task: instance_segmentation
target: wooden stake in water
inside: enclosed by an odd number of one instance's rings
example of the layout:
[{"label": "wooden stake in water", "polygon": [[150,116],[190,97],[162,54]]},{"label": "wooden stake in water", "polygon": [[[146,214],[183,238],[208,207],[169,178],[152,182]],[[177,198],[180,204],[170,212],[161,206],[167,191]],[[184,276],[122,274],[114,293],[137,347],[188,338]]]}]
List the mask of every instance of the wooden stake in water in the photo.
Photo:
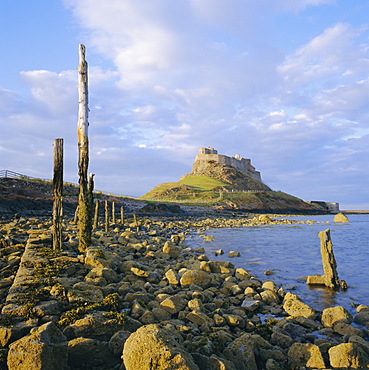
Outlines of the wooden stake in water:
[{"label": "wooden stake in water", "polygon": [[341,286],[342,289],[347,289],[348,287],[345,281],[339,279],[337,271],[337,266],[333,251],[333,246],[330,234],[330,229],[319,232],[318,236],[320,240],[320,250],[322,259],[323,271],[324,275],[315,275],[307,276],[306,283],[310,285],[324,285],[330,288],[335,289]]},{"label": "wooden stake in water", "polygon": [[92,216],[90,211],[88,195],[88,181],[87,177],[89,160],[88,119],[88,84],[87,63],[85,59],[85,46],[80,43],[79,48],[78,84],[79,101],[78,118],[78,140],[79,158],[78,162],[79,172],[79,197],[78,202],[79,208],[78,217],[79,245],[78,247],[79,251],[84,252],[91,242],[91,234],[92,224],[91,220]]},{"label": "wooden stake in water", "polygon": [[319,235],[320,241],[320,247],[325,283],[326,287],[335,288],[340,286],[340,282],[338,276],[337,270],[337,266],[333,251],[333,246],[330,235],[330,229],[319,232],[318,237]]},{"label": "wooden stake in water", "polygon": [[62,250],[62,223],[63,211],[62,200],[63,178],[63,139],[54,139],[54,165],[53,188],[53,210],[52,214],[53,224],[53,250]]}]

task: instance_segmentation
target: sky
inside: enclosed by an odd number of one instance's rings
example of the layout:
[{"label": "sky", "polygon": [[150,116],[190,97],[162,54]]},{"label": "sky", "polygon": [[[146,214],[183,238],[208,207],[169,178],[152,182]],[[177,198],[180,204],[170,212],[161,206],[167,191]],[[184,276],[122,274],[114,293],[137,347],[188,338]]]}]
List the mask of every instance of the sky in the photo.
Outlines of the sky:
[{"label": "sky", "polygon": [[141,196],[162,182],[174,182],[189,172],[200,147],[213,147],[221,154],[249,158],[265,183],[274,190],[280,190],[306,200],[320,200],[340,203],[340,209],[369,209],[369,1],[325,0],[69,0],[0,0],[0,168],[50,180],[53,175],[53,140],[64,138],[64,180],[78,183],[77,117],[78,107],[78,44],[85,44],[89,78],[89,114],[90,172],[95,174],[95,189],[121,195]]}]

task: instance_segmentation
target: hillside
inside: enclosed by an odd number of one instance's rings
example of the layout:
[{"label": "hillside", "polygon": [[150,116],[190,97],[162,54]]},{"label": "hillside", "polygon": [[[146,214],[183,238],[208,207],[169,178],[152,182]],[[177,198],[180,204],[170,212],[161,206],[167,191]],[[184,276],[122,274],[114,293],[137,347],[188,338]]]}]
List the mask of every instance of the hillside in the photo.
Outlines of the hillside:
[{"label": "hillside", "polygon": [[309,212],[321,212],[323,209],[305,202],[297,197],[278,191],[278,192],[273,191],[266,185],[240,170],[230,166],[225,165],[212,161],[195,161],[191,172],[183,176],[179,181],[170,183],[164,183],[157,186],[140,198],[148,200],[173,201],[184,203],[202,203],[212,205],[221,208],[238,209],[258,211],[267,211],[290,212],[294,211]]}]

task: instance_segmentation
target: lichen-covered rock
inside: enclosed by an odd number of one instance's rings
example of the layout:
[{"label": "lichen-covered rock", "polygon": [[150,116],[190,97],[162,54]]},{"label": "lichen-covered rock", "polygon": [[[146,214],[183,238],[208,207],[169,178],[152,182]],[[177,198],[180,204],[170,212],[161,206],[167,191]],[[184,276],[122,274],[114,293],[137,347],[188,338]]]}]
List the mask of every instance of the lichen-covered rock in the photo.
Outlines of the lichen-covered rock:
[{"label": "lichen-covered rock", "polygon": [[327,308],[323,310],[321,319],[321,323],[326,327],[332,327],[337,323],[345,323],[350,324],[352,321],[352,316],[344,307],[340,306],[336,306],[336,307]]},{"label": "lichen-covered rock", "polygon": [[164,245],[162,251],[167,254],[172,258],[177,258],[179,255],[181,251],[181,248],[177,246],[177,245],[170,241],[166,241]]},{"label": "lichen-covered rock", "polygon": [[348,218],[345,214],[341,213],[337,213],[334,217],[334,222],[340,222],[345,223],[349,222]]},{"label": "lichen-covered rock", "polygon": [[123,349],[124,344],[126,340],[127,340],[131,333],[127,331],[122,330],[117,332],[110,338],[109,343],[109,348],[112,353],[116,355],[121,356]]},{"label": "lichen-covered rock", "polygon": [[30,334],[16,341],[9,346],[9,351],[7,360],[8,370],[21,370],[38,369],[59,370],[66,369],[67,363],[68,353],[66,337],[62,333],[51,321],[37,328],[32,329]]},{"label": "lichen-covered rock", "polygon": [[235,271],[235,277],[240,280],[245,280],[251,278],[250,272],[249,274],[245,269],[241,268],[237,268]]},{"label": "lichen-covered rock", "polygon": [[359,369],[369,368],[369,358],[363,350],[354,343],[342,343],[332,347],[328,350],[329,356],[330,365],[334,368]]},{"label": "lichen-covered rock", "polygon": [[286,349],[290,347],[294,342],[294,341],[291,337],[291,336],[286,333],[282,333],[281,331],[274,331],[271,336],[271,343],[281,348]]},{"label": "lichen-covered rock", "polygon": [[288,352],[288,362],[291,368],[316,368],[320,369],[325,368],[325,364],[322,355],[318,346],[312,344],[304,343],[299,343],[295,342],[290,348]]},{"label": "lichen-covered rock", "polygon": [[115,283],[119,281],[119,280],[118,276],[116,272],[110,268],[104,267],[95,267],[86,275],[85,280],[88,281],[92,281],[97,278],[101,277],[105,279],[107,283]]},{"label": "lichen-covered rock", "polygon": [[173,314],[177,313],[187,306],[188,301],[185,295],[181,294],[177,294],[177,295],[170,296],[162,301],[160,304],[160,307],[170,313]]},{"label": "lichen-covered rock", "polygon": [[311,319],[315,319],[315,312],[310,306],[303,302],[300,298],[295,295],[288,292],[284,297],[283,308],[289,315],[293,317],[302,316]]},{"label": "lichen-covered rock", "polygon": [[254,352],[254,343],[251,334],[245,333],[240,337],[235,340],[226,347],[224,351],[224,355],[226,356],[229,361],[233,362],[233,363],[237,370],[257,370],[257,367]]},{"label": "lichen-covered rock", "polygon": [[201,287],[202,288],[207,288],[209,287],[212,280],[210,275],[204,271],[200,270],[187,270],[182,276],[180,280],[180,283],[182,287],[186,287],[192,285],[196,285]]},{"label": "lichen-covered rock", "polygon": [[229,258],[240,257],[241,255],[239,251],[230,251],[228,254],[228,256]]},{"label": "lichen-covered rock", "polygon": [[114,355],[109,348],[109,344],[95,339],[78,337],[80,338],[75,338],[68,342],[68,364],[70,369],[94,369],[98,368],[105,369],[111,369],[118,365],[121,361],[119,355]]},{"label": "lichen-covered rock", "polygon": [[179,279],[178,275],[173,269],[169,269],[165,274],[166,279],[167,279],[169,284],[174,285],[178,285],[179,283]]},{"label": "lichen-covered rock", "polygon": [[364,325],[368,324],[369,326],[369,309],[363,309],[354,315],[354,322],[361,325]]},{"label": "lichen-covered rock", "polygon": [[109,317],[102,312],[97,312],[92,313],[87,315],[83,318],[76,321],[72,324],[66,327],[63,332],[68,339],[80,337],[85,337],[94,339],[105,340],[109,340],[112,335],[119,330],[123,328],[122,325],[118,324],[117,319]]},{"label": "lichen-covered rock", "polygon": [[181,339],[180,335],[167,328],[154,324],[150,324],[142,327],[130,335],[124,345],[123,353],[122,357],[126,370],[150,370],[154,369],[159,370],[199,370],[191,355],[184,350],[181,344]]},{"label": "lichen-covered rock", "polygon": [[280,301],[280,299],[277,293],[271,290],[268,290],[268,289],[261,292],[260,295],[264,303],[269,304],[278,304]]},{"label": "lichen-covered rock", "polygon": [[264,281],[262,285],[262,288],[266,290],[270,290],[274,292],[277,292],[276,284],[272,281],[269,280],[265,281]]},{"label": "lichen-covered rock", "polygon": [[215,325],[214,324],[214,320],[208,316],[204,313],[196,311],[192,311],[186,315],[186,319],[199,326],[204,325],[202,324],[207,324],[211,326]]},{"label": "lichen-covered rock", "polygon": [[339,322],[334,324],[333,329],[335,332],[343,336],[348,335],[353,336],[357,336],[364,337],[365,334],[364,331],[357,327],[344,323]]}]

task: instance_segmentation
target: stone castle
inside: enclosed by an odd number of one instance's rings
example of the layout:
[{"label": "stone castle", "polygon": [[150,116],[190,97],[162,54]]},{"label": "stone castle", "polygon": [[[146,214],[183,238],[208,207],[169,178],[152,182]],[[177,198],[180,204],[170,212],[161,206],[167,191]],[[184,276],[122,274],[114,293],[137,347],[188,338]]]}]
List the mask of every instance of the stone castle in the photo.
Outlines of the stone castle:
[{"label": "stone castle", "polygon": [[251,160],[241,157],[237,154],[233,157],[218,154],[218,151],[210,147],[205,148],[200,148],[195,158],[195,162],[198,161],[213,161],[217,163],[233,167],[238,169],[244,172],[256,180],[262,182],[260,172],[255,170],[255,168],[251,164]]}]

